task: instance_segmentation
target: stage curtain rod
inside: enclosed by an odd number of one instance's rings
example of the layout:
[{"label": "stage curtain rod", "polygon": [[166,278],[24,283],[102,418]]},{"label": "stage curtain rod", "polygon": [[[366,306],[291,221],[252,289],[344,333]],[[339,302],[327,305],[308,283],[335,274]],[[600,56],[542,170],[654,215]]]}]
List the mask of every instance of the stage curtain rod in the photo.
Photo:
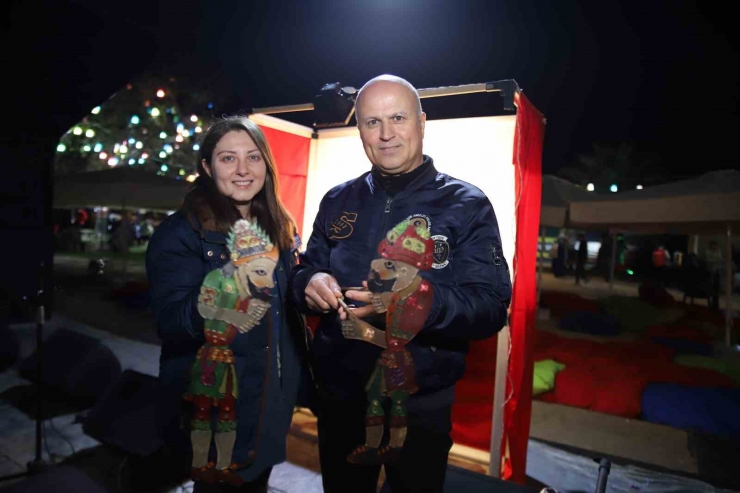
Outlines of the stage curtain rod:
[{"label": "stage curtain rod", "polygon": [[[418,89],[420,98],[426,98],[459,95],[484,92],[501,92],[504,99],[504,109],[513,111],[515,107],[513,102],[514,94],[520,91],[518,84],[512,79],[491,82],[432,88]],[[314,107],[313,103],[255,108],[254,107],[251,114],[274,114],[305,111],[312,111]]]}]

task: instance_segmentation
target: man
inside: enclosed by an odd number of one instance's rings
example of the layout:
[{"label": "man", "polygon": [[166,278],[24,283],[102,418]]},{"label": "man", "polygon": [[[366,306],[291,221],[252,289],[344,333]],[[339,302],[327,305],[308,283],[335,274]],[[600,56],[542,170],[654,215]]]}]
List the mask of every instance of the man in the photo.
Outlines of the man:
[{"label": "man", "polygon": [[580,284],[580,279],[582,278],[587,284],[588,280],[586,276],[585,266],[587,258],[587,242],[586,238],[584,234],[578,234],[578,247],[577,251],[576,264],[575,283],[576,285]]},{"label": "man", "polygon": [[[425,119],[417,92],[406,80],[384,74],[368,82],[357,94],[356,115],[362,143],[373,170],[330,190],[323,198],[306,250],[292,276],[292,295],[307,313],[322,314],[311,348],[318,397],[316,403],[323,482],[325,493],[376,492],[381,461],[385,464],[387,484],[395,492],[442,492],[451,440],[451,413],[455,382],[463,377],[468,341],[491,337],[506,324],[511,285],[494,211],[489,200],[478,188],[436,171],[432,159],[422,153]],[[375,336],[386,328],[386,316],[367,280],[371,264],[381,256],[384,241],[391,241],[391,230],[407,220],[412,227],[407,233],[423,244],[428,237],[432,247],[433,265],[408,274],[410,280],[419,275],[432,294],[420,328],[404,347],[412,357],[414,388],[405,402],[402,436],[392,436],[394,424],[384,430],[383,442],[403,447],[399,452],[369,462],[365,448],[378,447],[368,420],[381,410],[368,404],[382,348],[367,342],[389,339]],[[347,328],[347,320],[361,321],[371,326],[367,340],[357,340]],[[397,413],[387,401],[384,415],[397,417]],[[348,314],[345,303],[357,305]]]}]

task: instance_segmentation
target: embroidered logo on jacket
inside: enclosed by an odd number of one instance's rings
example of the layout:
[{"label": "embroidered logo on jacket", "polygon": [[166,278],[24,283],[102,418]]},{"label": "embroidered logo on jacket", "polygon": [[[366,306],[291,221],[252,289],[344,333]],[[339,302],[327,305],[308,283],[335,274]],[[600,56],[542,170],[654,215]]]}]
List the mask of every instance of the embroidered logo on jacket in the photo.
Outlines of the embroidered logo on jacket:
[{"label": "embroidered logo on jacket", "polygon": [[416,228],[422,228],[428,230],[426,231],[431,231],[431,221],[430,217],[424,214],[416,213],[418,214],[413,214],[405,218],[412,223]]},{"label": "embroidered logo on jacket", "polygon": [[446,236],[440,235],[435,235],[431,237],[434,241],[433,260],[432,269],[441,269],[449,265],[450,247]]},{"label": "embroidered logo on jacket", "polygon": [[354,231],[352,224],[356,222],[357,217],[357,213],[351,212],[343,212],[339,218],[332,221],[329,230],[329,239],[339,240],[340,239],[345,239],[352,235]]}]

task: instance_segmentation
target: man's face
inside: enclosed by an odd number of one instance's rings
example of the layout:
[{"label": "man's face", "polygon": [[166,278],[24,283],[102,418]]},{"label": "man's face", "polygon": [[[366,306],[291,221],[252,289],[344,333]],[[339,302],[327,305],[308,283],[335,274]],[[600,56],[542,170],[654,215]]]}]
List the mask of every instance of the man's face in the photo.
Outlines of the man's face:
[{"label": "man's face", "polygon": [[385,175],[395,175],[409,172],[423,163],[422,145],[426,115],[422,112],[420,118],[417,112],[416,97],[408,88],[398,83],[381,81],[366,87],[362,92],[356,107],[360,135],[365,151],[370,161]]}]

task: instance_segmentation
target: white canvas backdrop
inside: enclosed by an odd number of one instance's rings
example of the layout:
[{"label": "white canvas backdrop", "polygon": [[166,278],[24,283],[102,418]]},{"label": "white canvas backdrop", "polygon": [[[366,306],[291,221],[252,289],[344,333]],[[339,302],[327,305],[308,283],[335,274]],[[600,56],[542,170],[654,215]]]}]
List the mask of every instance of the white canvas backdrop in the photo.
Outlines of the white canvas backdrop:
[{"label": "white canvas backdrop", "polygon": [[[512,162],[516,115],[506,116],[454,119],[427,121],[425,129],[424,152],[433,158],[435,166],[439,171],[477,186],[485,193],[492,203],[497,217],[505,256],[510,266],[513,265],[516,231],[515,200],[515,168]],[[371,165],[365,153],[356,126],[338,129],[326,129],[318,132],[319,138],[312,140],[307,181],[307,187],[302,238],[309,239],[322,197],[328,190],[369,170]]]}]

